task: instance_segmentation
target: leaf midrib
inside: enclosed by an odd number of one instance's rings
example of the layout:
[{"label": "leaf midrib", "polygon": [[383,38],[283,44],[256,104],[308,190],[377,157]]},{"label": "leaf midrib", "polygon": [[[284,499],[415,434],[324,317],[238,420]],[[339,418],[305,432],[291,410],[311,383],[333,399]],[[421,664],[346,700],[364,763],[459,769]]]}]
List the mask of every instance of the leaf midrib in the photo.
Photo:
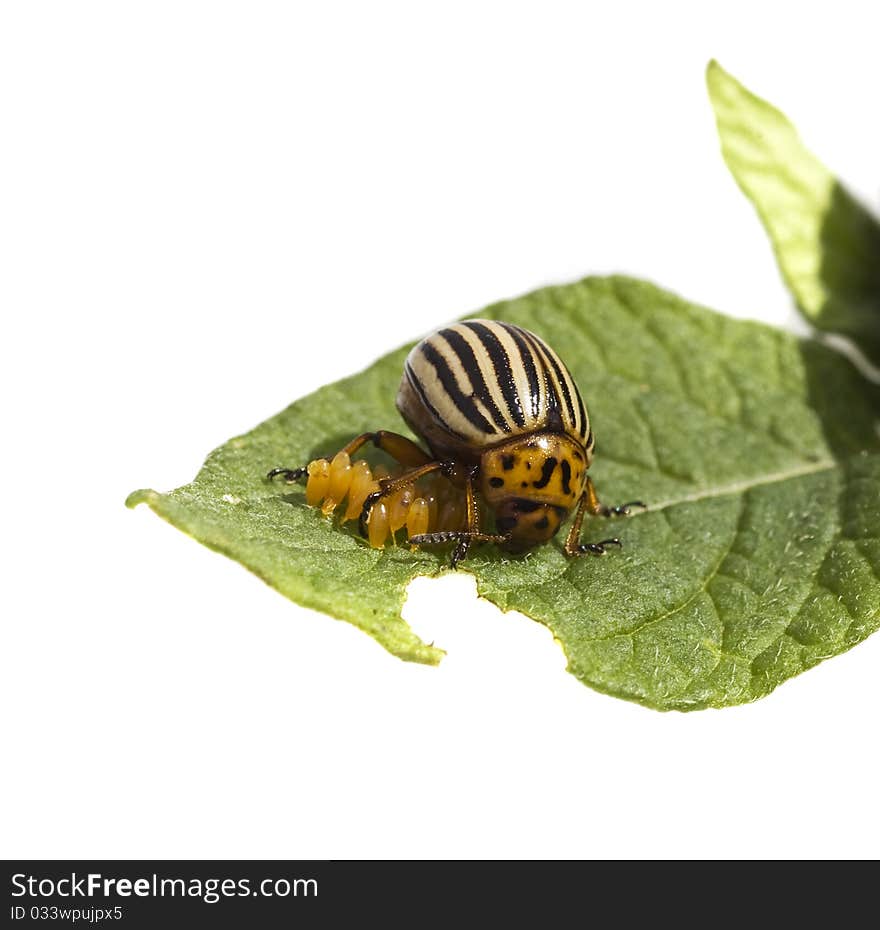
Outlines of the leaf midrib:
[{"label": "leaf midrib", "polygon": [[646,511],[638,511],[634,516],[644,513],[651,513],[664,510],[677,505],[739,494],[756,488],[842,467],[843,461],[835,459],[822,459],[817,461],[730,484],[705,488],[680,497],[666,500],[655,504],[651,503]]}]

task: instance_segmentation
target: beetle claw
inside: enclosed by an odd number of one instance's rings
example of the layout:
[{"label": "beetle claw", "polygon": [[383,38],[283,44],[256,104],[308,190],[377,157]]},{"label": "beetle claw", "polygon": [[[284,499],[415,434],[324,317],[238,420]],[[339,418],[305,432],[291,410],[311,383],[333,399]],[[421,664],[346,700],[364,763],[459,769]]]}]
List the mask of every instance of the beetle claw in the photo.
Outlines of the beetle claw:
[{"label": "beetle claw", "polygon": [[285,483],[293,483],[307,474],[307,467],[294,468],[296,469],[282,468],[274,468],[269,471],[266,476],[266,480],[270,481],[279,476],[283,476]]},{"label": "beetle claw", "polygon": [[617,538],[611,538],[595,543],[591,543],[581,544],[578,548],[578,552],[583,554],[588,553],[598,555],[604,555],[608,552],[606,547],[613,545],[622,548],[622,542]]},{"label": "beetle claw", "polygon": [[640,501],[632,501],[620,505],[611,507],[607,506],[603,506],[600,515],[608,517],[625,516],[631,515],[633,506],[647,510],[647,505]]},{"label": "beetle claw", "polygon": [[452,553],[451,560],[451,567],[453,570],[457,569],[458,563],[466,558],[470,544],[470,540],[469,536],[462,536]]}]

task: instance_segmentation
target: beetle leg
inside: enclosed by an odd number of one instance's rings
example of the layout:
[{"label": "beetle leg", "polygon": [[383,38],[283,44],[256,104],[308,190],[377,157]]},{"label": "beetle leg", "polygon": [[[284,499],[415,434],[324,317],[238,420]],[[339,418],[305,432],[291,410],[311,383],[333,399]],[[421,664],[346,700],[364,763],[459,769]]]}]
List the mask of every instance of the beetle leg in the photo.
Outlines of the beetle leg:
[{"label": "beetle leg", "polygon": [[454,570],[458,563],[466,558],[469,548],[474,537],[480,535],[479,516],[474,493],[474,482],[478,467],[475,466],[469,470],[465,481],[466,503],[466,533],[460,537],[451,557],[451,565]]},{"label": "beetle leg", "polygon": [[432,462],[431,457],[414,442],[406,437],[390,431],[380,430],[375,432],[364,433],[349,442],[341,451],[346,452],[351,456],[364,445],[369,442],[389,455],[402,465],[412,467],[418,467]]},{"label": "beetle leg", "polygon": [[[622,547],[621,541],[617,538],[611,538],[595,543],[580,544],[579,539],[584,516],[587,511],[595,515],[610,515],[605,511],[612,511],[599,502],[593,483],[588,476],[585,490],[580,499],[575,517],[565,542],[564,549],[566,556],[573,557],[587,553],[602,555],[607,551],[606,547],[613,545]],[[622,514],[625,507],[632,506],[640,502],[634,502],[616,509]]]},{"label": "beetle leg", "polygon": [[479,514],[476,503],[474,488],[475,477],[478,469],[475,465],[468,472],[465,482],[466,504],[466,534],[460,538],[452,554],[451,561],[452,569],[456,568],[458,563],[466,558],[471,543],[474,537],[480,535]]},{"label": "beetle leg", "polygon": [[[580,554],[579,538],[585,511],[588,504],[588,491],[593,488],[589,477],[587,480],[587,488],[581,496],[574,519],[564,545],[564,551],[566,555],[570,557]],[[595,496],[595,490],[592,495]]]},{"label": "beetle leg", "polygon": [[[356,437],[346,444],[341,451],[351,456],[363,446],[369,442],[384,451],[402,465],[413,467],[422,466],[432,461],[429,455],[414,442],[406,437],[390,431],[380,430],[375,432],[367,432]],[[307,475],[307,466],[296,468],[274,468],[266,474],[267,481],[283,475],[285,483],[292,483]]]},{"label": "beetle leg", "polygon": [[462,531],[442,531],[414,536],[409,539],[410,545],[435,545],[453,541],[457,543],[451,557],[451,566],[454,570],[459,563],[466,558],[470,547],[473,543],[492,543],[501,544],[509,542],[510,536],[482,533],[480,527],[479,511],[476,502],[474,487],[477,470],[476,465],[469,472],[465,480],[467,529]]},{"label": "beetle leg", "polygon": [[390,431],[381,430],[371,434],[372,441],[375,446],[388,454],[404,466],[417,467],[425,465],[433,461],[430,455],[414,442],[406,437]]},{"label": "beetle leg", "polygon": [[439,471],[447,475],[451,472],[452,464],[447,462],[431,461],[416,467],[395,478],[385,478],[380,480],[380,489],[369,494],[364,501],[359,522],[360,534],[365,537],[368,535],[367,526],[371,509],[380,499],[414,483],[426,475]]},{"label": "beetle leg", "polygon": [[510,536],[506,535],[479,533],[471,533],[467,531],[439,531],[431,533],[423,534],[410,537],[408,541],[412,546],[439,545],[454,541],[458,544],[453,552],[451,560],[451,567],[456,568],[458,563],[465,557],[470,546],[475,543],[492,543],[500,545],[510,542]]},{"label": "beetle leg", "polygon": [[591,514],[605,517],[614,516],[627,516],[631,514],[631,508],[636,507],[647,509],[646,505],[640,501],[632,501],[618,506],[610,507],[601,503],[598,498],[594,485],[589,475],[586,480],[585,497],[587,501],[587,508]]}]

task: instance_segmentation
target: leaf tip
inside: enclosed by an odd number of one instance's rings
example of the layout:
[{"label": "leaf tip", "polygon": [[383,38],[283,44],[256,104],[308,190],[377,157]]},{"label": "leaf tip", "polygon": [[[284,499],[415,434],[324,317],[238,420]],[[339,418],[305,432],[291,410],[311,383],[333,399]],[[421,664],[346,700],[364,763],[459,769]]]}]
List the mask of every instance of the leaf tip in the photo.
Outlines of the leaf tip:
[{"label": "leaf tip", "polygon": [[708,93],[714,107],[717,111],[725,96],[734,96],[745,91],[744,86],[713,57],[707,64],[705,77]]},{"label": "leaf tip", "polygon": [[151,489],[139,489],[129,494],[125,501],[125,506],[130,509],[133,509],[141,503],[145,503],[152,507],[157,504],[161,496],[159,493]]},{"label": "leaf tip", "polygon": [[422,644],[421,647],[412,649],[406,656],[407,660],[421,664],[435,667],[439,666],[447,654],[446,650],[431,643],[429,644]]}]

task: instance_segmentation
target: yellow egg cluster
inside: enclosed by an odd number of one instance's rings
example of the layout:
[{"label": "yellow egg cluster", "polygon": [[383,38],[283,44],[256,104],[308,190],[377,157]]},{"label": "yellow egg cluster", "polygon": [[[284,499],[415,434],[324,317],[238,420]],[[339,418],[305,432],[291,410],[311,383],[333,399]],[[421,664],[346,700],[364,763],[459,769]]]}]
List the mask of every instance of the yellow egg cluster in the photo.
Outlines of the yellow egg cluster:
[{"label": "yellow egg cluster", "polygon": [[[398,531],[405,529],[407,538],[432,532],[441,527],[445,530],[463,529],[466,517],[464,494],[453,487],[447,479],[431,475],[411,485],[405,486],[376,502],[370,510],[366,523],[368,542],[374,548],[383,548],[388,539],[395,543]],[[339,509],[347,497],[347,504],[341,518],[342,523],[359,519],[365,501],[370,494],[381,489],[381,481],[399,476],[380,465],[374,471],[365,460],[352,461],[347,452],[339,452],[331,459],[315,459],[307,467],[306,502],[319,509],[328,517]]]}]

